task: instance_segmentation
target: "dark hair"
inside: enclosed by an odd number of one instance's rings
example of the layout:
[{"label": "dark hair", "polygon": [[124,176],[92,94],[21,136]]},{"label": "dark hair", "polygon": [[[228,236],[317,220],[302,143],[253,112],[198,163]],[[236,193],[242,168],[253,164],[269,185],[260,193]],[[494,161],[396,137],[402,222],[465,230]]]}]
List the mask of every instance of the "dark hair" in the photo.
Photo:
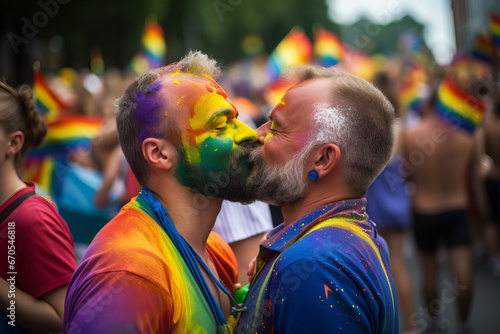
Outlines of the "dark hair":
[{"label": "dark hair", "polygon": [[35,105],[34,96],[33,92],[30,87],[26,85],[21,85],[17,91],[5,83],[0,82],[0,126],[8,135],[16,131],[22,131],[24,135],[24,142],[21,150],[15,155],[15,165],[18,170],[21,166],[23,158],[27,151],[40,145],[44,138],[47,132],[47,126]]}]

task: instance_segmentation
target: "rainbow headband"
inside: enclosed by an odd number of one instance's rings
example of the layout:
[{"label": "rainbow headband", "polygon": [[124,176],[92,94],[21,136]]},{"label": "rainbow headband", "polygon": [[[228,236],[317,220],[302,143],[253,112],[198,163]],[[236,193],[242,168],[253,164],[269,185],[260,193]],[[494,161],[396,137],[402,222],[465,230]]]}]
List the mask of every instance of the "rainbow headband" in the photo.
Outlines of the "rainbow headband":
[{"label": "rainbow headband", "polygon": [[482,101],[461,88],[450,78],[445,78],[438,89],[437,112],[446,122],[470,133],[474,132],[477,125],[481,123],[485,112],[485,107]]}]

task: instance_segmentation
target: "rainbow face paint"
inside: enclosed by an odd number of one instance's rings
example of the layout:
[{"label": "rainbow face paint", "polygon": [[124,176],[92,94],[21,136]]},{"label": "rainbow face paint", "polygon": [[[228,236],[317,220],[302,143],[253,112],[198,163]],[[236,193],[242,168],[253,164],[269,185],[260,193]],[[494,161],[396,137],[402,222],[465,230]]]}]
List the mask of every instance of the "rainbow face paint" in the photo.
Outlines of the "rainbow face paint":
[{"label": "rainbow face paint", "polygon": [[164,134],[160,130],[161,115],[165,114],[163,111],[167,102],[164,96],[160,93],[163,86],[161,80],[148,87],[147,86],[145,91],[141,91],[136,95],[135,100],[137,107],[135,114],[135,120],[137,121],[139,130],[139,139],[141,143],[148,137],[159,137]]},{"label": "rainbow face paint", "polygon": [[[210,196],[219,197],[225,192],[219,188],[236,181],[232,179],[239,178],[245,181],[249,171],[248,161],[245,156],[248,153],[242,142],[254,142],[258,139],[256,132],[243,123],[237,120],[237,110],[219,85],[209,77],[199,77],[185,74],[179,75],[175,73],[175,89],[179,120],[178,121],[181,133],[181,142],[179,146],[180,161],[176,169],[177,177],[182,184],[196,191]],[[203,190],[209,182],[213,183],[216,178],[225,180],[217,182],[217,190],[207,191]],[[244,182],[238,182],[238,187],[244,188]]]}]

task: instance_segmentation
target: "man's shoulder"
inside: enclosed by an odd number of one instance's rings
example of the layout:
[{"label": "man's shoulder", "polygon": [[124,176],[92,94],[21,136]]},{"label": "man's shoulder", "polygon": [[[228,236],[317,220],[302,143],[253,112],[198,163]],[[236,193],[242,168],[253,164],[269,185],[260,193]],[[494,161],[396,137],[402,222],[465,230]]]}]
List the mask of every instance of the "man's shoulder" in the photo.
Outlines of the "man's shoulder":
[{"label": "man's shoulder", "polygon": [[329,268],[358,269],[364,266],[363,262],[366,259],[378,258],[381,266],[385,265],[383,260],[385,253],[383,250],[384,244],[377,239],[367,234],[360,229],[354,229],[352,230],[337,226],[324,226],[306,234],[300,239],[285,249],[280,257],[279,264],[281,268],[291,265],[313,261],[327,270]]},{"label": "man's shoulder", "polygon": [[168,241],[163,230],[146,214],[140,211],[127,209],[122,211],[114,218],[96,235],[79,264],[74,276],[78,276],[84,280],[102,274],[116,272],[125,272],[145,278],[155,284],[164,284],[165,277],[172,269],[172,256],[166,243]]}]

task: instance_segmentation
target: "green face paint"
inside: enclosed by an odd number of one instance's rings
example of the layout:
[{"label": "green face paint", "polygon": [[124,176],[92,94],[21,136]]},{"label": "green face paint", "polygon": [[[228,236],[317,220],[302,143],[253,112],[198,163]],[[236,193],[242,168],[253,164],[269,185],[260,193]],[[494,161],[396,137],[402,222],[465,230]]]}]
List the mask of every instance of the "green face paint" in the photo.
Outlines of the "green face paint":
[{"label": "green face paint", "polygon": [[189,76],[185,79],[179,76],[176,86],[188,85],[182,88],[186,91],[186,96],[179,106],[182,112],[189,116],[186,125],[181,130],[181,147],[179,147],[180,161],[176,169],[176,175],[180,183],[198,192],[209,196],[227,198],[228,196],[234,198],[234,194],[228,194],[226,186],[232,187],[231,193],[236,192],[242,193],[250,170],[247,156],[246,142],[254,142],[258,139],[256,132],[243,123],[236,119],[237,113],[236,109],[222,89],[211,78]]}]

